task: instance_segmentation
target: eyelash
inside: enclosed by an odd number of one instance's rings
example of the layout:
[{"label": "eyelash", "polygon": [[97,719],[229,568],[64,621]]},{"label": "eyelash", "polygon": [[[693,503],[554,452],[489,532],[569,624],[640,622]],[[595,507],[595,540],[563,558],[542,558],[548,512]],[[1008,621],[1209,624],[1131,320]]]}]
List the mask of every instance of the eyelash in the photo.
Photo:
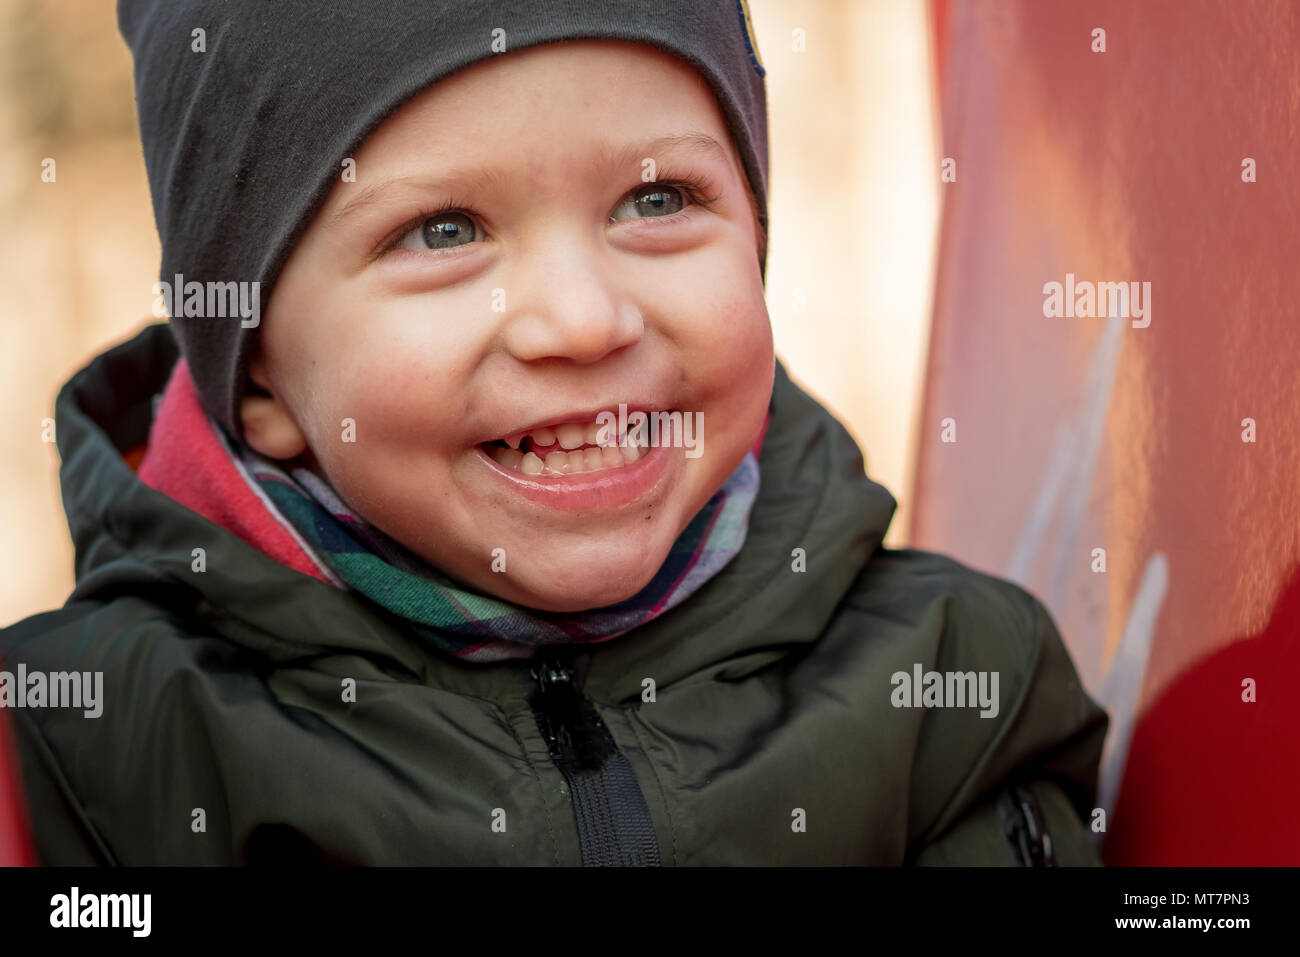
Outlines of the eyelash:
[{"label": "eyelash", "polygon": [[[720,197],[713,181],[701,175],[687,174],[658,179],[641,185],[671,186],[685,193],[691,203],[683,210],[665,217],[650,217],[646,222],[671,219],[683,213],[692,206],[698,206],[713,212]],[[393,251],[409,232],[431,218],[451,212],[461,212],[473,219],[478,219],[454,194],[438,206],[424,209],[409,219],[382,240],[375,250],[373,258],[377,259]],[[439,255],[453,250],[411,250],[418,255]],[[619,200],[620,205],[630,196],[634,195],[641,187],[636,187]]]}]

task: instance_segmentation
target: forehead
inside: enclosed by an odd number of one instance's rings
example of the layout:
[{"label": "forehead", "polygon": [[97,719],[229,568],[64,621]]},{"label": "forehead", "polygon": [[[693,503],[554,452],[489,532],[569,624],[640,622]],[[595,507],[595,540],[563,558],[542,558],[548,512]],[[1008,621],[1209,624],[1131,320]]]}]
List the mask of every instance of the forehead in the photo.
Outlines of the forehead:
[{"label": "forehead", "polygon": [[[369,136],[356,154],[358,165],[401,165],[404,158],[417,158],[422,165],[496,159],[512,166],[521,163],[600,163],[620,154],[657,155],[644,149],[708,147],[707,138],[720,144],[729,158],[736,159],[718,103],[704,78],[684,61],[648,45],[630,42],[585,40],[546,44],[494,56],[434,84],[395,111]],[[639,161],[641,155],[622,157]]]}]

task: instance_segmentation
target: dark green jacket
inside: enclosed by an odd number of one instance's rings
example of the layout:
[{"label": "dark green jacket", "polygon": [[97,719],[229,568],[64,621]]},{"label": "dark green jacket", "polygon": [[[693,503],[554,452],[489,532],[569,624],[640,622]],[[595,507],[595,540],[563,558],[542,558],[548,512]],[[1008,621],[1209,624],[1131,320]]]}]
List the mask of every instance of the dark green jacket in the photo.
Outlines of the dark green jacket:
[{"label": "dark green jacket", "polygon": [[[44,863],[252,863],[290,861],[467,864],[1018,864],[1046,856],[1061,864],[1097,863],[1088,822],[1107,717],[1085,693],[1047,611],[1024,590],[933,553],[881,547],[896,502],[863,474],[859,450],[841,425],[778,367],[757,499],[742,553],[683,605],[616,640],[548,661],[546,691],[526,663],[466,664],[426,647],[381,610],[350,593],[291,570],[138,480],[121,454],[147,440],[152,405],[177,357],[167,326],[155,325],[94,361],[63,388],[55,408],[63,496],[76,548],[76,588],[62,609],[26,619],[4,631],[0,654],[4,669],[103,671],[103,716],[66,708],[11,709],[38,849]],[[895,707],[894,673],[998,672],[999,711],[983,719],[976,708]],[[206,572],[192,571],[192,548],[206,548]],[[355,702],[344,700],[344,679],[355,679]]]}]

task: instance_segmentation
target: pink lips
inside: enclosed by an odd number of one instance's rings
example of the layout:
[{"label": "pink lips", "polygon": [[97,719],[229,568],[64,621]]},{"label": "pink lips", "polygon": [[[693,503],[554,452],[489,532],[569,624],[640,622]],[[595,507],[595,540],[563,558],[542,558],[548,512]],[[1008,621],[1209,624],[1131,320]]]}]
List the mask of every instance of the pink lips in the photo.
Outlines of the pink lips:
[{"label": "pink lips", "polygon": [[498,481],[502,481],[524,498],[536,503],[558,509],[581,510],[612,508],[629,504],[649,495],[664,476],[673,449],[668,446],[656,446],[648,449],[636,462],[607,470],[558,476],[526,475],[503,467],[479,447],[475,447],[477,457]]}]

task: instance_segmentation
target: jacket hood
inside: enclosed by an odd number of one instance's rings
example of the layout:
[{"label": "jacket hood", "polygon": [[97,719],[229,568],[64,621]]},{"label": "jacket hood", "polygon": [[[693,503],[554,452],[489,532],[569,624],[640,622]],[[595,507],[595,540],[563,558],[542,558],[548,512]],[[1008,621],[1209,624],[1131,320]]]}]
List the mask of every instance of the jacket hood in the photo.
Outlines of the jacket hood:
[{"label": "jacket hood", "polygon": [[[356,595],[288,567],[141,481],[125,459],[148,442],[154,397],[162,391],[179,355],[170,327],[160,322],[94,359],[59,391],[55,415],[62,495],[76,551],[76,585],[69,601],[104,602],[123,595],[140,595],[276,662],[326,654],[360,655],[428,680],[432,670],[454,685],[456,672],[507,667],[460,662],[429,648],[383,610]],[[760,460],[760,484],[743,550],[685,603],[616,639],[593,647],[584,687],[593,700],[624,701],[640,694],[642,675],[653,674],[660,686],[701,674],[738,678],[818,639],[886,532],[897,504],[891,493],[865,476],[860,450],[840,422],[793,382],[778,359],[775,370],[770,419]],[[206,572],[192,570],[193,548],[206,551]],[[802,549],[806,571],[795,571],[795,549]]]}]

